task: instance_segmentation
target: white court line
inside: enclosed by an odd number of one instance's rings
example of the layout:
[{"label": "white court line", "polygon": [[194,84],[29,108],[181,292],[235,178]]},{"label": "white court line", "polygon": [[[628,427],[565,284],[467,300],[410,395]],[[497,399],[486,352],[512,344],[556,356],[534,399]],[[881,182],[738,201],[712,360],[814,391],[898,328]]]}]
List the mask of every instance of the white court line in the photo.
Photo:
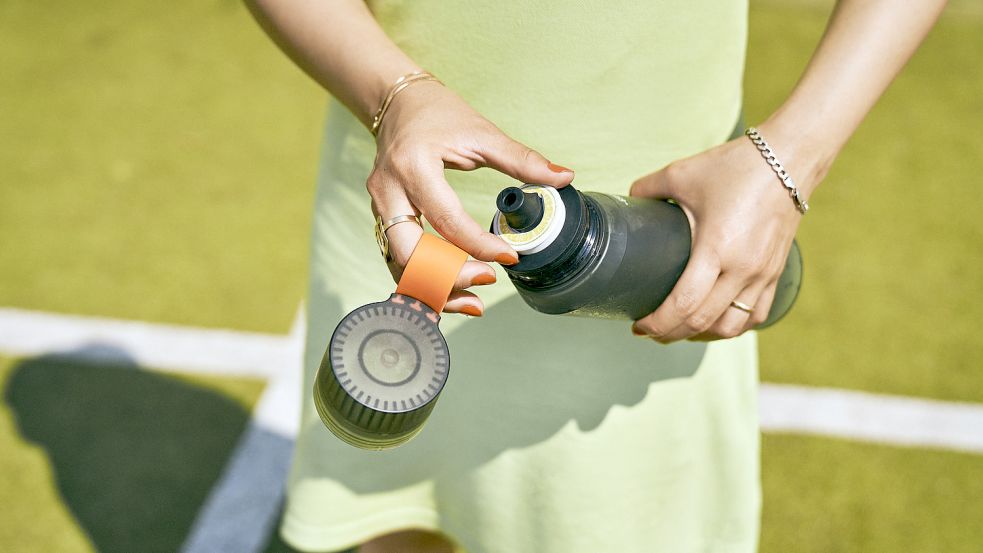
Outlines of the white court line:
[{"label": "white court line", "polygon": [[92,317],[56,314],[0,307],[0,352],[17,356],[31,356],[62,353],[94,361],[120,361],[120,353],[125,353],[130,361],[141,366],[214,374],[226,374],[270,378],[274,369],[288,359],[297,346],[296,336],[268,334],[221,329],[210,329]]},{"label": "white court line", "polygon": [[285,437],[295,437],[299,423],[302,352],[305,334],[304,310],[299,308],[289,334],[281,335],[223,329],[212,329],[83,316],[57,314],[10,308],[0,308],[0,353],[16,356],[63,355],[87,361],[132,365],[169,371],[264,378],[269,382],[254,409],[253,420],[259,427]]},{"label": "white court line", "polygon": [[759,397],[760,423],[763,431],[821,435],[894,445],[938,448],[983,453],[983,405],[877,394],[848,390],[775,384],[761,384]]},{"label": "white court line", "polygon": [[[266,377],[270,383],[254,409],[254,420],[260,427],[285,437],[294,437],[297,431],[305,316],[300,311],[289,335],[277,335],[225,330],[217,330],[98,318],[60,315],[0,307],[0,354],[29,355],[75,352],[82,356],[108,361],[105,357],[127,359],[140,365],[171,370]],[[983,404],[951,402],[832,389],[762,383],[759,401],[761,426],[764,431],[814,434],[905,446],[920,446],[983,453]]]}]

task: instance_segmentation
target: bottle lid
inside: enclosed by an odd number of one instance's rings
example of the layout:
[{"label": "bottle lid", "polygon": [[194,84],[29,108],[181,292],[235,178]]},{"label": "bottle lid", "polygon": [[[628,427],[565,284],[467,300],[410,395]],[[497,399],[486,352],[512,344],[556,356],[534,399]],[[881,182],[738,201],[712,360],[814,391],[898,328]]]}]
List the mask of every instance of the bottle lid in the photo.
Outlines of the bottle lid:
[{"label": "bottle lid", "polygon": [[366,449],[385,449],[405,443],[420,431],[447,379],[450,361],[447,345],[438,327],[441,312],[461,268],[467,259],[467,254],[453,245],[430,234],[423,234],[405,267],[396,291],[388,300],[359,307],[347,315],[335,329],[315,379],[314,394],[315,406],[324,424],[336,435],[349,444]]}]

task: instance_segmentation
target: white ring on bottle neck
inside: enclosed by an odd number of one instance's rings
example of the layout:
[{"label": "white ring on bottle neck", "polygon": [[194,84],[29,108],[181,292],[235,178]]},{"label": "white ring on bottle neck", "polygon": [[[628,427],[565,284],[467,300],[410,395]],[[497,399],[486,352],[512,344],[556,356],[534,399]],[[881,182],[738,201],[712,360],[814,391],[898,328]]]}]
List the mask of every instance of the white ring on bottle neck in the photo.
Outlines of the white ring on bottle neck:
[{"label": "white ring on bottle neck", "polygon": [[550,186],[535,184],[527,184],[521,187],[522,191],[534,193],[542,197],[544,208],[543,218],[533,229],[523,232],[517,231],[509,226],[504,215],[500,211],[496,211],[492,226],[494,233],[503,239],[521,255],[527,255],[542,251],[555,241],[562,229],[565,219],[565,208],[562,198],[557,190]]}]

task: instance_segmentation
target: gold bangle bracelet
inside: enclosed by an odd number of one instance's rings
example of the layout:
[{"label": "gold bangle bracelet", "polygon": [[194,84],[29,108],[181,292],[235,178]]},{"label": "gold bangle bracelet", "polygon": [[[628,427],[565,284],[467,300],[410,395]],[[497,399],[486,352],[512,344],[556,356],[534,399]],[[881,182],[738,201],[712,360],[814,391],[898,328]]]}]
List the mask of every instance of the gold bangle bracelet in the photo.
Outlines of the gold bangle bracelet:
[{"label": "gold bangle bracelet", "polygon": [[382,102],[374,117],[370,130],[373,135],[377,135],[384,117],[394,97],[400,92],[415,82],[430,81],[440,82],[435,76],[428,72],[424,71],[417,71],[402,76],[394,83],[385,97]]}]

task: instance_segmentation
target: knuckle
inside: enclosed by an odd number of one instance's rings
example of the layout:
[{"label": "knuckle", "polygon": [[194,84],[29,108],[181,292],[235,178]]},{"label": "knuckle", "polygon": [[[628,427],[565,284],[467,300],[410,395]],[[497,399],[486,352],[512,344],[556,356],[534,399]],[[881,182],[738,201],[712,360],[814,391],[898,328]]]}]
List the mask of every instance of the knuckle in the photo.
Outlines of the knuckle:
[{"label": "knuckle", "polygon": [[366,188],[371,195],[380,191],[384,188],[383,180],[378,171],[373,171],[369,176],[366,181]]},{"label": "knuckle", "polygon": [[681,161],[677,160],[670,163],[664,168],[664,173],[668,183],[674,183],[679,182],[685,178],[686,169],[685,164]]},{"label": "knuckle", "polygon": [[770,254],[762,247],[755,246],[750,248],[742,255],[735,260],[733,266],[733,271],[738,274],[750,277],[755,277],[760,276],[766,273],[770,264]]},{"label": "knuckle", "polygon": [[743,331],[743,324],[733,323],[727,323],[720,326],[717,330],[716,334],[723,338],[733,338],[740,335]]},{"label": "knuckle", "polygon": [[536,152],[531,148],[521,143],[516,142],[517,153],[518,153],[517,157],[525,163],[530,161],[530,159],[535,157]]},{"label": "knuckle", "polygon": [[768,262],[766,270],[768,274],[776,283],[785,269],[786,258],[777,255],[776,257]]},{"label": "knuckle", "polygon": [[678,294],[674,300],[674,308],[685,316],[692,316],[699,304],[699,298],[691,291],[683,291]]},{"label": "knuckle", "polygon": [[376,170],[366,179],[366,189],[373,200],[377,200],[380,196],[384,196],[393,190],[399,188],[399,184],[390,177],[388,177],[378,170]]},{"label": "knuckle", "polygon": [[454,234],[460,225],[458,215],[452,210],[448,208],[441,208],[426,215],[431,225],[442,235]]},{"label": "knuckle", "polygon": [[390,149],[387,155],[387,166],[397,178],[404,179],[411,178],[419,172],[418,168],[424,164],[425,156],[422,149],[411,146],[398,145]]},{"label": "knuckle", "polygon": [[521,158],[524,164],[538,166],[546,163],[546,159],[537,151],[525,145],[519,145],[522,149],[522,154]]},{"label": "knuckle", "polygon": [[765,322],[768,316],[768,312],[763,310],[760,311],[756,310],[755,311],[750,318],[751,326],[757,326]]},{"label": "knuckle", "polygon": [[652,323],[648,323],[644,325],[640,324],[641,329],[646,332],[649,336],[655,339],[661,339],[668,334],[668,330],[666,330],[663,326],[656,324]]},{"label": "knuckle", "polygon": [[730,265],[728,272],[736,275],[745,276],[754,276],[757,272],[757,268],[753,260],[745,256],[741,256],[734,260]]},{"label": "knuckle", "polygon": [[692,314],[686,318],[685,324],[689,329],[695,333],[702,333],[710,328],[714,321],[711,315],[703,311],[699,311]]}]

